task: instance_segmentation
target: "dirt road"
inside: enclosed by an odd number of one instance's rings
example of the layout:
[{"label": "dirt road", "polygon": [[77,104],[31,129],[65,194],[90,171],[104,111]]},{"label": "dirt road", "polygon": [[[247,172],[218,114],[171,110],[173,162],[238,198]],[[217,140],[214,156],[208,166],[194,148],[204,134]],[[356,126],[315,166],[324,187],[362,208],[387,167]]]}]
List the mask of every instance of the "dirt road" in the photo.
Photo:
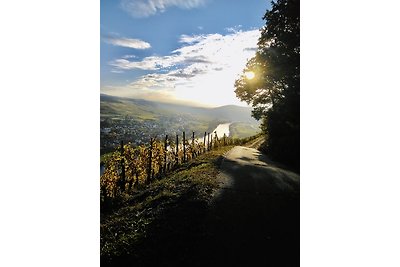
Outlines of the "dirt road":
[{"label": "dirt road", "polygon": [[199,245],[199,251],[203,252],[195,262],[194,266],[299,266],[300,219],[299,190],[299,175],[295,173],[282,169],[272,163],[256,149],[247,147],[237,146],[227,153],[221,167],[221,172],[218,178],[221,183],[221,188],[217,193],[210,212],[206,220],[206,238]]}]

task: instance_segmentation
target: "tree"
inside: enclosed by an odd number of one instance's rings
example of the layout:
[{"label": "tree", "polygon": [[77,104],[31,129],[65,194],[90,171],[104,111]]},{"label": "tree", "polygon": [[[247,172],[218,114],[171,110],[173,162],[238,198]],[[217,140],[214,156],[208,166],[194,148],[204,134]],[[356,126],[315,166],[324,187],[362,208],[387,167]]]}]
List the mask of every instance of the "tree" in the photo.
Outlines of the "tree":
[{"label": "tree", "polygon": [[[248,61],[242,75],[235,82],[235,92],[238,98],[253,106],[252,116],[263,122],[262,127],[266,134],[265,150],[272,158],[299,168],[300,138],[300,5],[299,0],[279,0],[272,3],[271,10],[267,10],[263,18],[267,23],[261,30],[261,35],[258,41],[258,48],[255,56]],[[249,79],[247,73],[254,73],[254,78]]]}]

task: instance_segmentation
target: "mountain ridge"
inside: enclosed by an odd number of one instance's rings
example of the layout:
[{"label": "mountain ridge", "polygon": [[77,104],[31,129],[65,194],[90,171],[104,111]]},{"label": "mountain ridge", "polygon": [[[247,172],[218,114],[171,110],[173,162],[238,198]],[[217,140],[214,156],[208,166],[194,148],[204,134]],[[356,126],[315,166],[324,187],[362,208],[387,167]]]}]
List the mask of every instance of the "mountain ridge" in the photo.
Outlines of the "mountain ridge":
[{"label": "mountain ridge", "polygon": [[234,105],[227,105],[216,107],[200,107],[181,104],[166,103],[141,99],[130,98],[107,95],[108,94],[100,94],[101,115],[107,115],[111,114],[116,115],[123,115],[138,116],[144,119],[154,117],[161,117],[164,115],[184,114],[198,117],[209,120],[225,120],[228,122],[237,122],[258,123],[255,119],[251,117],[251,108]]}]

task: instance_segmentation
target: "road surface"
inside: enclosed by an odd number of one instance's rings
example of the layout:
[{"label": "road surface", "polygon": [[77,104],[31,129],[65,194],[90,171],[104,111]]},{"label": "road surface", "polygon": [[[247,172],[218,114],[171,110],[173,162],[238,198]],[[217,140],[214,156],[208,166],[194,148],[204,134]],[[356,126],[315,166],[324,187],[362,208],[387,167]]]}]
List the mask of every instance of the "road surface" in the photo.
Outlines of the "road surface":
[{"label": "road surface", "polygon": [[198,249],[202,252],[194,262],[194,266],[299,266],[300,256],[299,243],[300,239],[299,175],[278,167],[257,150],[253,148],[237,146],[227,153],[221,165],[221,171],[218,178],[221,184],[221,189],[216,193],[211,210],[206,219],[205,234],[206,238],[200,243]]}]

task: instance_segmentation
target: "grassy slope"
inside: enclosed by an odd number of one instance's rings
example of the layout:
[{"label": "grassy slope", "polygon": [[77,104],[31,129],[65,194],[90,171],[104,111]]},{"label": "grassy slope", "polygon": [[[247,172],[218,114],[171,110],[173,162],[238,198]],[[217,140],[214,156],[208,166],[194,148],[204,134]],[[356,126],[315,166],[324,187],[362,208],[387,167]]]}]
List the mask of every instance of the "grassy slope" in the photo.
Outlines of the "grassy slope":
[{"label": "grassy slope", "polygon": [[194,251],[189,247],[196,243],[194,241],[202,235],[202,222],[213,194],[218,185],[216,179],[218,168],[222,159],[222,155],[233,147],[225,147],[200,156],[167,177],[151,184],[145,189],[131,197],[127,196],[123,207],[111,213],[101,215],[101,260],[102,266],[122,266],[136,264],[143,266],[152,266],[158,262],[184,262],[191,257],[189,251]]}]

